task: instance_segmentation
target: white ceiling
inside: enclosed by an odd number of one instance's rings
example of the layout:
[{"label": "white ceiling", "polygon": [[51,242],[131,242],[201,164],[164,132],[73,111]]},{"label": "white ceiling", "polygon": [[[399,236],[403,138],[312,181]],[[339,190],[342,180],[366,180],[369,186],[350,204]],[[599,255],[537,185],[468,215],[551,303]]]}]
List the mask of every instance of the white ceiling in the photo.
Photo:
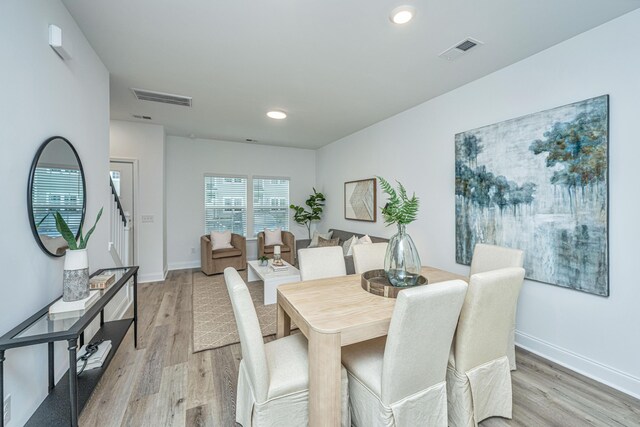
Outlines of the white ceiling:
[{"label": "white ceiling", "polygon": [[[317,148],[515,62],[639,7],[637,0],[233,0],[62,0],[69,10],[111,74],[111,118],[135,121],[131,114],[149,115],[171,135],[241,141],[251,138],[265,144]],[[138,101],[130,91],[132,87],[193,96],[193,108]],[[486,44],[453,62],[438,58],[438,54],[470,35]],[[392,25],[388,16],[393,7],[411,3],[418,11],[415,19],[405,26]],[[282,109],[290,115],[286,120],[276,121],[264,116],[268,109]]]}]

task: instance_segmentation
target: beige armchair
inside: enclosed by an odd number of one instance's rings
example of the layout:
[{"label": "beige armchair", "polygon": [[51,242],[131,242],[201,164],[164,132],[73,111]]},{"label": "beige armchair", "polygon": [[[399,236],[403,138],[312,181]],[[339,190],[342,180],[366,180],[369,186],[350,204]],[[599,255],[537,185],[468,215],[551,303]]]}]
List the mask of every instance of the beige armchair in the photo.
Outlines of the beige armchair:
[{"label": "beige armchair", "polygon": [[246,238],[237,234],[232,234],[231,241],[232,248],[219,249],[215,251],[212,250],[211,240],[209,235],[205,235],[201,236],[201,271],[207,275],[222,273],[226,267],[232,267],[238,270],[244,270],[247,268],[246,251]]},{"label": "beige armchair", "polygon": [[[295,237],[292,232],[282,231],[282,239],[283,245],[281,245],[281,258],[285,261],[292,265],[295,265]],[[265,256],[269,258],[273,258],[274,250],[274,245],[265,246],[265,237],[264,232],[259,232],[257,236],[258,252],[258,257]]]}]

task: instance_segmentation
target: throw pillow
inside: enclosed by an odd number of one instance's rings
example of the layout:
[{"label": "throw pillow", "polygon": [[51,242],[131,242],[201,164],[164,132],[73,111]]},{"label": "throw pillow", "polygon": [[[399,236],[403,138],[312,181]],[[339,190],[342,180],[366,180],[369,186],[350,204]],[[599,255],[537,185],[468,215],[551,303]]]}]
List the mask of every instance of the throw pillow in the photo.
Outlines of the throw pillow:
[{"label": "throw pillow", "polygon": [[232,248],[234,247],[231,244],[231,230],[227,230],[222,232],[212,231],[210,237],[213,252],[214,251],[219,249]]},{"label": "throw pillow", "polygon": [[264,232],[265,238],[265,246],[278,245],[283,245],[282,238],[282,233],[281,228],[278,227],[277,229],[271,230],[265,228]]},{"label": "throw pillow", "polygon": [[358,237],[354,235],[343,244],[343,250],[344,256],[352,256],[353,248],[357,243],[358,245]]},{"label": "throw pillow", "polygon": [[339,238],[330,239],[326,239],[322,237],[318,237],[318,247],[322,247],[339,246]]},{"label": "throw pillow", "polygon": [[365,235],[359,239],[359,244],[372,244],[372,240],[371,239],[368,235]]},{"label": "throw pillow", "polygon": [[316,231],[315,231],[313,235],[312,239],[308,247],[317,247],[318,245],[318,238],[321,237],[325,239],[331,239],[333,232],[334,231],[332,231],[325,233],[320,233]]}]

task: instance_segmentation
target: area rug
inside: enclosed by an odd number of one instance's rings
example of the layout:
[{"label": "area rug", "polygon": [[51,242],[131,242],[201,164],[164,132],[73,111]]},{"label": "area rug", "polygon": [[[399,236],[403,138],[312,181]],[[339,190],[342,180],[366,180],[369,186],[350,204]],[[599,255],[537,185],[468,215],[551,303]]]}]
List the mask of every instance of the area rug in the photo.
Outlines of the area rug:
[{"label": "area rug", "polygon": [[[234,315],[223,274],[208,276],[199,272],[193,274],[193,353],[239,343],[239,338]],[[277,304],[272,304],[265,306],[263,302],[263,285],[261,281],[248,283],[248,288],[255,306],[263,336],[274,335],[276,330]],[[241,276],[247,282],[247,271],[240,271]]]}]

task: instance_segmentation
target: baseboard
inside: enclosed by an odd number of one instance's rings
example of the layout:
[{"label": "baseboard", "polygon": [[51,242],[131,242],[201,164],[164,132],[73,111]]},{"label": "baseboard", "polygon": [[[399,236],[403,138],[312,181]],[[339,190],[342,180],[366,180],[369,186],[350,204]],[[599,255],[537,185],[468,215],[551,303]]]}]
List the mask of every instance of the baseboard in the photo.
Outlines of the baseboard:
[{"label": "baseboard", "polygon": [[166,276],[164,273],[149,273],[147,274],[139,274],[138,277],[138,283],[146,283],[151,282],[164,281]]},{"label": "baseboard", "polygon": [[555,363],[587,377],[611,387],[636,398],[640,398],[640,379],[634,376],[563,348],[522,332],[516,330],[516,345],[524,349]]},{"label": "baseboard", "polygon": [[200,268],[202,263],[198,260],[194,260],[196,261],[189,261],[170,263],[168,265],[168,270],[170,271],[175,270],[179,270],[191,268]]}]

